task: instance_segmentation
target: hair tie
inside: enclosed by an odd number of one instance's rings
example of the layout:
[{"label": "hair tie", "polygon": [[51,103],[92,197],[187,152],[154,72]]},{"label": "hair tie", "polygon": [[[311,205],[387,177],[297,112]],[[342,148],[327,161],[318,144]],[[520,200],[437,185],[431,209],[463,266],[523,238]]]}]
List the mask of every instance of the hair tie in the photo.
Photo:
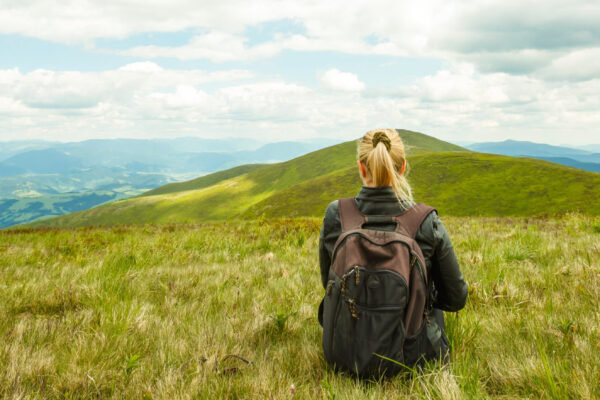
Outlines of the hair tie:
[{"label": "hair tie", "polygon": [[383,132],[379,131],[373,135],[372,142],[373,148],[375,148],[380,142],[384,144],[387,149],[388,153],[391,149],[391,142],[390,138]]}]

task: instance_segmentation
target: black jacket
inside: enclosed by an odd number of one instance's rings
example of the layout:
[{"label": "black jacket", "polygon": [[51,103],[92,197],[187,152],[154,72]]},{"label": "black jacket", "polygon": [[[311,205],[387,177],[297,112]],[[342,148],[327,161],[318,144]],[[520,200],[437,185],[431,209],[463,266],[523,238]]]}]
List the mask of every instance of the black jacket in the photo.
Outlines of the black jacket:
[{"label": "black jacket", "polygon": [[[464,307],[468,293],[468,288],[460,269],[451,241],[447,232],[436,212],[432,212],[423,222],[415,238],[421,249],[426,262],[427,268],[433,280],[435,297],[433,306],[444,311],[458,311]],[[364,215],[396,215],[411,207],[413,204],[399,202],[396,197],[391,187],[379,187],[375,188],[363,186],[355,199],[359,209]],[[341,233],[341,227],[337,199],[328,205],[320,234],[319,248],[320,270],[323,287],[326,288],[333,247],[338,237]],[[395,227],[394,225],[384,225],[372,228],[393,231]],[[319,320],[322,321],[321,306],[319,312]]]}]

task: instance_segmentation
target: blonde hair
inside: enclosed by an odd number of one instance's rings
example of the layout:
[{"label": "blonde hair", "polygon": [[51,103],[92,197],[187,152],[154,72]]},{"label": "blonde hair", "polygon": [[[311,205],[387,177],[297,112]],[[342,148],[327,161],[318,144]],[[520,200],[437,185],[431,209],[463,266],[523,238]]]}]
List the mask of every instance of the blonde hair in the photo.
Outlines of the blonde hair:
[{"label": "blonde hair", "polygon": [[[399,202],[406,202],[413,203],[413,198],[411,188],[405,176],[399,173],[406,160],[405,149],[402,141],[396,130],[392,129],[378,129],[367,132],[358,142],[357,154],[358,160],[364,163],[372,179],[374,186],[378,187],[385,186],[392,186],[397,198]],[[408,164],[405,168],[405,173],[408,166]]]}]

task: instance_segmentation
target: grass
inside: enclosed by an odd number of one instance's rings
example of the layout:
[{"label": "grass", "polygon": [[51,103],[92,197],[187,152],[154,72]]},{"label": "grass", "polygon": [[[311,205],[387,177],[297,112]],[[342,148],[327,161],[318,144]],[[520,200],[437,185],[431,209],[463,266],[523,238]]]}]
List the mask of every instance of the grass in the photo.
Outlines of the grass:
[{"label": "grass", "polygon": [[383,382],[363,382],[332,372],[323,359],[316,309],[323,293],[318,272],[317,247],[320,219],[268,219],[202,224],[123,226],[105,228],[0,230],[0,398],[80,399],[105,398],[169,399],[178,398],[290,398],[293,384],[295,399],[365,399],[590,398],[600,398],[599,324],[600,278],[600,218],[574,214],[553,218],[444,218],[470,289],[470,299],[459,315],[447,314],[447,328],[453,351],[452,365],[430,365],[421,373],[408,378],[399,377]]}]

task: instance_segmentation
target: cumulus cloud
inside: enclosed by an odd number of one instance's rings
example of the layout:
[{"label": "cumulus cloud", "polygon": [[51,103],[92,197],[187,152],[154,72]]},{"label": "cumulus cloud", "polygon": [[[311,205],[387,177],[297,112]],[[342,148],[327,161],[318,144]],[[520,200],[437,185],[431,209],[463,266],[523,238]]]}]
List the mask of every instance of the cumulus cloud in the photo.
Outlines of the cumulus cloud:
[{"label": "cumulus cloud", "polygon": [[221,82],[249,78],[253,76],[252,72],[241,70],[235,70],[211,72],[206,72],[198,70],[178,71],[174,70],[164,70],[156,64],[151,62],[139,62],[126,65],[116,70],[93,72],[37,70],[24,74],[17,69],[0,71],[0,93],[11,94],[13,99],[31,108],[65,109],[82,108],[91,108],[102,102],[116,102],[125,103],[140,93],[146,93],[180,85],[198,85],[210,82]]},{"label": "cumulus cloud", "polygon": [[[140,0],[62,1],[31,0],[5,3],[0,18],[0,32],[21,34],[59,42],[92,44],[96,38],[123,38],[143,32],[178,32],[188,29],[199,32],[186,45],[170,46],[145,45],[123,50],[123,54],[145,58],[172,57],[184,60],[207,59],[217,62],[258,59],[275,55],[284,50],[307,51],[338,51],[355,54],[438,57],[457,62],[473,62],[481,72],[502,72],[524,74],[540,70],[572,52],[600,45],[600,2],[549,0],[524,3],[516,0],[461,1],[425,0],[419,2],[398,0],[307,2],[260,0],[246,3],[232,0],[199,3],[191,0],[177,0],[173,2],[144,2]],[[304,29],[304,33],[291,35],[276,33],[269,39],[257,45],[247,45],[246,29],[263,23],[280,20],[292,20]],[[376,43],[369,42],[368,37],[378,37]],[[554,66],[559,69],[562,62]]]},{"label": "cumulus cloud", "polygon": [[365,90],[365,84],[358,79],[357,75],[349,72],[343,72],[339,70],[334,68],[326,71],[321,77],[321,82],[323,86],[329,89],[334,90],[351,92]]},{"label": "cumulus cloud", "polygon": [[3,2],[0,17],[0,33],[17,33],[32,37],[64,43],[89,43],[98,38],[125,38],[132,35],[145,32],[175,32],[191,28],[204,27],[208,28],[215,27],[230,33],[243,32],[246,26],[271,20],[285,18],[300,7],[292,0],[282,1],[276,6],[270,0],[258,0],[251,3],[241,3],[235,0],[207,1],[182,0],[162,1],[122,0],[92,0],[88,1],[70,0],[29,0]]},{"label": "cumulus cloud", "polygon": [[223,32],[214,31],[209,33],[193,37],[187,45],[173,47],[163,46],[138,46],[121,52],[121,54],[137,57],[147,58],[168,57],[177,58],[182,60],[205,59],[209,59],[216,62],[222,62],[236,60],[246,60],[272,56],[279,52],[282,48],[279,44],[272,42],[251,47],[245,46],[246,38],[240,35],[236,35]]},{"label": "cumulus cloud", "polygon": [[164,69],[155,63],[151,62],[133,62],[135,63],[128,64],[123,66],[118,69],[119,71],[138,72],[150,72],[148,73],[156,72],[160,72]]},{"label": "cumulus cloud", "polygon": [[547,79],[580,81],[584,80],[588,80],[600,77],[600,47],[594,47],[585,49],[577,50],[555,59],[550,63],[539,71],[539,75]]},{"label": "cumulus cloud", "polygon": [[[191,135],[260,137],[269,140],[324,136],[353,139],[376,125],[408,128],[432,134],[447,140],[499,140],[509,137],[558,143],[587,143],[600,122],[599,107],[600,79],[577,82],[545,81],[535,77],[517,76],[504,73],[480,74],[471,64],[457,64],[408,84],[377,93],[369,92],[353,73],[330,70],[323,74],[323,87],[311,88],[282,80],[254,79],[250,82],[236,79],[252,76],[243,71],[224,71],[217,73],[172,70],[149,64],[133,64],[115,70],[96,72],[36,71],[23,73],[15,69],[0,71],[0,113],[8,113],[10,118],[0,118],[0,140],[14,139],[15,131],[22,138],[42,138],[68,140],[108,137],[158,137]],[[332,90],[324,83],[329,79],[336,90]],[[222,80],[218,86],[214,87],[215,80]]]},{"label": "cumulus cloud", "polygon": [[[25,73],[15,68],[0,71],[0,113],[10,118],[0,118],[0,139],[10,139],[17,132],[25,137],[76,138],[121,136],[142,137],[194,134],[243,136],[259,134],[271,138],[331,135],[351,139],[376,125],[413,128],[448,139],[479,140],[482,131],[489,135],[486,139],[515,137],[564,143],[570,140],[589,142],[589,134],[597,134],[600,84],[600,2],[555,0],[520,2],[515,0],[465,1],[428,0],[319,1],[272,0],[201,2],[185,0],[143,2],[139,0],[67,1],[28,0],[4,2],[0,14],[0,33],[11,33],[93,48],[98,38],[126,39],[138,33],[185,32],[191,36],[187,43],[175,45],[139,45],[126,49],[102,49],[137,58],[135,62],[114,70],[91,72],[38,70]],[[427,76],[421,76],[402,86],[371,88],[367,77],[332,68],[318,75],[320,85],[315,88],[250,71],[230,69],[237,61],[246,68],[284,51],[307,52],[341,52],[350,54],[422,57],[441,59],[445,68]],[[184,60],[203,60],[227,64],[227,70],[208,71],[168,69],[160,66],[163,57]],[[290,19],[299,28],[291,32],[275,30],[256,42],[250,39],[248,30],[266,23]]]}]

